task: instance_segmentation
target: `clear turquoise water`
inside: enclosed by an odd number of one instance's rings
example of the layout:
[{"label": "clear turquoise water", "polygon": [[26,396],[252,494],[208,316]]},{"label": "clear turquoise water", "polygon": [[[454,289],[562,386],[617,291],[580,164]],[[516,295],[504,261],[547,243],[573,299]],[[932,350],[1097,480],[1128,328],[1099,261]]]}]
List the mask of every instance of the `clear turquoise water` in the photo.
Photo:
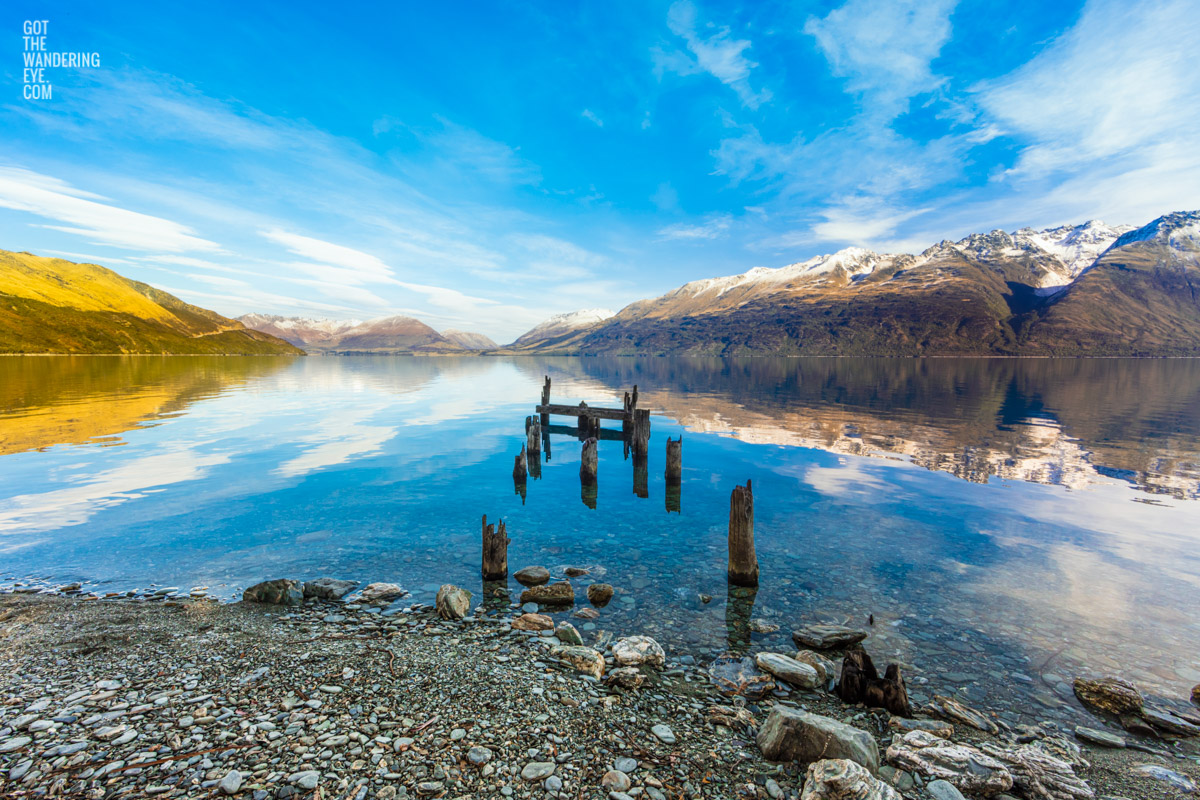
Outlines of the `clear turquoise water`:
[{"label": "clear turquoise water", "polygon": [[[328,576],[399,582],[424,601],[445,581],[479,591],[480,516],[507,520],[511,567],[585,565],[619,589],[618,598],[584,634],[648,632],[676,651],[705,657],[746,643],[788,651],[789,630],[808,621],[875,622],[867,646],[878,659],[906,663],[914,696],[956,692],[964,702],[1039,717],[1077,713],[1067,684],[1076,674],[1119,673],[1170,699],[1184,698],[1200,677],[1200,623],[1194,614],[1200,591],[1200,363],[1184,361],[508,359],[314,358],[303,359],[191,358],[0,359],[0,580],[79,581],[95,591],[202,586],[227,599],[263,578]],[[554,434],[542,476],[517,495],[510,472],[545,374],[552,375],[554,402],[615,405],[634,382],[653,414],[646,498],[635,495],[633,467],[618,441],[602,441],[596,509],[580,499],[578,438]],[[754,482],[761,587],[754,597],[729,595],[724,578],[729,491],[749,478]],[[667,513],[662,470],[666,437],[685,437],[680,513]],[[748,633],[749,617],[781,626],[777,633]]]}]

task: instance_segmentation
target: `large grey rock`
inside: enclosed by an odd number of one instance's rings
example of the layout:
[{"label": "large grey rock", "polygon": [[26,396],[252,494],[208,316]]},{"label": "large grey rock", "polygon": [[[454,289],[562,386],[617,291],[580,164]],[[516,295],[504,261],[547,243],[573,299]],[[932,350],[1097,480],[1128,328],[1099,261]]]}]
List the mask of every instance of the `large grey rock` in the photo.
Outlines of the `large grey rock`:
[{"label": "large grey rock", "polygon": [[564,645],[560,645],[551,648],[550,655],[568,664],[578,671],[592,676],[598,679],[602,677],[605,664],[603,655],[590,647]]},{"label": "large grey rock", "polygon": [[863,766],[872,774],[878,772],[879,762],[878,747],[873,737],[865,731],[834,719],[783,706],[774,706],[758,734],[757,743],[765,758],[774,761],[797,761],[803,765],[824,759],[847,759]]},{"label": "large grey rock", "polygon": [[1005,765],[992,756],[968,745],[949,742],[926,731],[917,730],[906,734],[887,749],[886,758],[889,763],[906,770],[918,773],[927,779],[942,779],[952,784],[961,791],[969,793],[990,794],[1007,791],[1013,787],[1013,776]]},{"label": "large grey rock", "polygon": [[453,585],[445,584],[440,587],[435,599],[435,605],[438,616],[443,619],[452,620],[462,619],[469,610],[472,595],[469,591]]},{"label": "large grey rock", "polygon": [[810,665],[781,654],[765,652],[761,652],[755,655],[756,665],[762,670],[790,684],[805,689],[815,689],[823,684],[820,673]]},{"label": "large grey rock", "polygon": [[654,639],[644,636],[633,636],[623,638],[614,643],[612,647],[613,656],[618,665],[625,666],[637,666],[644,665],[659,668],[665,666],[665,653],[663,649]]},{"label": "large grey rock", "polygon": [[290,579],[277,579],[259,583],[248,588],[243,593],[242,601],[274,605],[286,605],[290,606],[303,604],[304,596],[298,582]]},{"label": "large grey rock", "polygon": [[854,761],[843,759],[825,759],[812,763],[808,768],[801,800],[903,800],[901,795],[891,787],[876,778],[865,768]]},{"label": "large grey rock", "polygon": [[606,583],[595,583],[588,586],[587,591],[587,597],[589,602],[598,607],[603,607],[609,603],[614,594],[614,587]]},{"label": "large grey rock", "polygon": [[1143,699],[1139,691],[1129,682],[1119,678],[1109,677],[1096,680],[1075,679],[1073,686],[1075,694],[1082,704],[1092,711],[1117,715],[1129,713],[1138,714],[1142,711]]},{"label": "large grey rock", "polygon": [[1121,749],[1126,747],[1125,739],[1121,736],[1107,731],[1083,726],[1075,726],[1074,735],[1081,740],[1092,744],[1104,747]]},{"label": "large grey rock", "polygon": [[1154,706],[1145,706],[1142,711],[1142,717],[1154,727],[1171,734],[1187,737],[1195,736],[1200,733],[1200,727],[1180,717],[1168,709]]},{"label": "large grey rock", "polygon": [[308,598],[312,597],[316,598],[335,600],[343,597],[355,589],[358,585],[358,581],[327,578],[321,578],[316,580],[305,582],[303,586],[303,597]]},{"label": "large grey rock", "polygon": [[534,602],[545,605],[570,605],[574,603],[574,591],[572,585],[566,581],[561,581],[555,583],[531,587],[523,591],[520,597],[520,603]]},{"label": "large grey rock", "polygon": [[526,567],[514,573],[513,577],[519,583],[525,586],[537,586],[545,584],[550,580],[550,573],[547,568],[540,566],[532,566]]},{"label": "large grey rock", "polygon": [[1012,777],[1013,786],[1018,793],[1029,800],[1090,800],[1096,796],[1089,785],[1075,774],[1072,765],[1052,755],[1043,748],[1032,745],[1007,747],[985,742],[980,749],[1006,766]]},{"label": "large grey rock", "polygon": [[244,779],[238,770],[230,770],[219,782],[217,788],[223,793],[227,795],[236,795],[240,790]]},{"label": "large grey rock", "polygon": [[550,776],[555,770],[556,766],[554,762],[530,762],[521,770],[521,777],[527,781],[535,781],[542,780]]},{"label": "large grey rock", "polygon": [[800,650],[792,657],[797,661],[811,666],[817,673],[823,686],[837,677],[837,665],[814,651],[808,650]]},{"label": "large grey rock", "polygon": [[726,652],[717,657],[709,664],[708,671],[711,682],[724,694],[741,696],[752,700],[761,698],[775,688],[774,677],[759,669],[754,659],[748,656],[740,657]]},{"label": "large grey rock", "polygon": [[863,641],[868,635],[867,631],[836,625],[819,624],[806,626],[793,632],[792,637],[796,645],[822,650],[844,648]]}]

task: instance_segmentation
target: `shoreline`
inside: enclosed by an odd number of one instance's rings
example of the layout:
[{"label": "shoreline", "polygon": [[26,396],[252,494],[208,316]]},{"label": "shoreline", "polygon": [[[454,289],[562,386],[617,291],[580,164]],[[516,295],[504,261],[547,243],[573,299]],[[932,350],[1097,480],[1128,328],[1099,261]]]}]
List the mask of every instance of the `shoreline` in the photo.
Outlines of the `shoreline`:
[{"label": "shoreline", "polygon": [[[512,624],[521,611],[503,600],[473,606],[462,620],[442,620],[428,604],[413,604],[384,616],[355,603],[310,599],[298,607],[169,599],[158,602],[81,599],[41,594],[0,595],[0,794],[21,798],[55,786],[68,797],[227,796],[266,798],[529,797],[722,797],[799,797],[808,764],[770,762],[754,739],[775,707],[802,709],[866,730],[879,750],[879,777],[908,799],[929,797],[919,770],[897,768],[886,756],[898,735],[884,710],[846,705],[829,692],[800,690],[783,682],[763,699],[730,698],[717,690],[705,665],[667,653],[662,669],[637,666],[648,685],[634,690],[610,685],[571,666],[554,631],[519,630]],[[1196,740],[1184,740],[1188,753],[1154,755],[1129,749],[1109,750],[1084,744],[1076,772],[1100,797],[1163,798],[1187,796],[1157,778],[1134,771],[1137,765],[1156,765],[1200,783]],[[1045,741],[1070,750],[1075,738],[1049,726],[990,735],[954,723],[953,741],[983,747]],[[609,677],[615,669],[613,641],[638,632],[600,632],[596,644]]]}]

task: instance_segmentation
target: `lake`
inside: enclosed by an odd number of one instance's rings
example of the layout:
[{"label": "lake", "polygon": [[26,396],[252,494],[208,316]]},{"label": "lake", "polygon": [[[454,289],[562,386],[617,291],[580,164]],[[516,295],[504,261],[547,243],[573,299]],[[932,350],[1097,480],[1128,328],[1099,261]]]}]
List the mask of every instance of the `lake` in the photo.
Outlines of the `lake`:
[{"label": "lake", "polygon": [[[601,630],[652,635],[672,652],[704,658],[749,644],[790,653],[790,630],[808,622],[874,623],[866,646],[877,661],[904,663],[914,701],[945,693],[976,707],[1001,709],[1009,722],[1083,718],[1069,686],[1075,675],[1119,674],[1172,701],[1185,699],[1200,671],[1200,362],[1186,360],[413,358],[57,357],[0,359],[0,580],[50,586],[76,581],[99,593],[172,586],[231,600],[260,579],[329,577],[398,582],[427,603],[441,583],[461,584],[480,597],[480,523],[482,514],[508,524],[510,572],[529,565],[592,567],[576,586],[603,579],[619,594],[594,622],[574,618],[588,641]],[[617,406],[634,383],[653,418],[649,461],[641,477],[617,439],[599,442],[599,488],[591,508],[578,481],[580,442],[567,418],[559,418],[541,474],[518,493],[511,472],[545,375],[553,380],[552,402]],[[757,592],[728,589],[725,576],[730,491],[752,478],[761,582]],[[683,435],[683,481],[677,500],[667,494],[663,474],[665,440]]]}]

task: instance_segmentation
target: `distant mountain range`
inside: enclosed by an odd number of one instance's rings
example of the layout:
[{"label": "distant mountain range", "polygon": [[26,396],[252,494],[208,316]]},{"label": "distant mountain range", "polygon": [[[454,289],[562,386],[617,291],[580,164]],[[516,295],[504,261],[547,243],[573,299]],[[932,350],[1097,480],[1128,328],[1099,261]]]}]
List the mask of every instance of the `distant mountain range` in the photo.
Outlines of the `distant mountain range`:
[{"label": "distant mountain range", "polygon": [[451,330],[440,333],[417,319],[405,316],[394,316],[367,321],[351,320],[341,321],[256,314],[246,314],[237,319],[247,327],[276,336],[313,353],[373,354],[448,353],[496,349],[496,343],[482,334]]},{"label": "distant mountain range", "polygon": [[207,310],[186,303],[165,292],[121,276],[101,266],[0,250],[0,354],[76,354],[304,354],[300,348]]},{"label": "distant mountain range", "polygon": [[1167,214],[1142,227],[1112,227],[1096,221],[1073,227],[974,234],[956,242],[942,241],[918,255],[881,254],[855,247],[776,269],[758,268],[739,275],[694,281],[657,298],[635,302],[612,317],[542,341],[526,349],[539,352],[628,355],[852,355],[875,356],[968,355],[1111,355],[1134,356],[1200,355],[1200,211]]}]

